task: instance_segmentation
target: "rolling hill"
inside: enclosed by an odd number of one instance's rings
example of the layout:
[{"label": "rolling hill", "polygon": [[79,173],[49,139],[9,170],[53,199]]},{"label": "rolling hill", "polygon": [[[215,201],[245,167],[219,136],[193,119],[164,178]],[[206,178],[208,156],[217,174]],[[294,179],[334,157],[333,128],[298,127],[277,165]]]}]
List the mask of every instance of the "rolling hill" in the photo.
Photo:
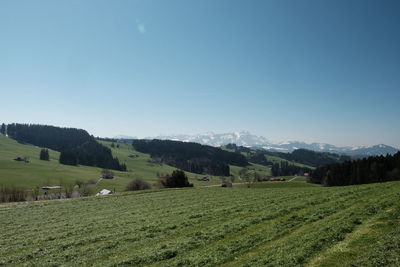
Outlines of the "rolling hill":
[{"label": "rolling hill", "polygon": [[[101,168],[85,166],[72,166],[60,164],[58,160],[60,153],[50,149],[50,161],[45,161],[39,160],[40,148],[30,145],[21,144],[10,138],[0,135],[0,186],[16,186],[28,189],[36,187],[40,187],[48,185],[68,185],[75,184],[78,179],[84,182],[91,180],[98,181],[94,189],[98,191],[104,188],[113,189],[117,191],[123,191],[128,183],[133,179],[138,178],[142,178],[152,183],[157,182],[157,174],[163,174],[170,173],[177,168],[168,165],[152,161],[149,154],[141,153],[134,150],[131,144],[121,143],[112,147],[112,142],[108,141],[98,141],[105,146],[111,149],[113,156],[118,158],[121,163],[125,163],[127,167],[127,172],[115,171],[115,179],[100,179]],[[221,182],[220,176],[208,175],[210,182],[198,181],[196,178],[202,177],[202,175],[187,172],[190,182],[197,186],[216,184]],[[270,169],[267,167],[253,164],[248,167],[255,169],[262,175],[270,175]],[[30,163],[18,162],[13,159],[17,157],[28,157]],[[240,168],[239,166],[230,165],[231,173],[237,175]]]},{"label": "rolling hill", "polygon": [[[80,179],[86,182],[92,179],[98,180],[101,169],[92,167],[81,166],[79,167],[75,167],[59,164],[58,160],[60,152],[49,150],[50,157],[50,161],[43,161],[39,159],[40,148],[34,146],[21,144],[10,138],[0,135],[0,186],[6,186],[11,185],[26,188],[32,188],[37,186],[66,184],[73,183],[78,179]],[[17,157],[26,157],[29,159],[29,163],[19,162],[13,159]]]},{"label": "rolling hill", "polygon": [[150,154],[153,159],[159,159],[160,161],[184,170],[200,174],[206,173],[215,175],[228,176],[230,175],[229,165],[234,165],[244,167],[249,164],[244,156],[240,153],[227,151],[219,148],[196,143],[165,140],[155,140],[133,140],[132,145],[138,151]]}]

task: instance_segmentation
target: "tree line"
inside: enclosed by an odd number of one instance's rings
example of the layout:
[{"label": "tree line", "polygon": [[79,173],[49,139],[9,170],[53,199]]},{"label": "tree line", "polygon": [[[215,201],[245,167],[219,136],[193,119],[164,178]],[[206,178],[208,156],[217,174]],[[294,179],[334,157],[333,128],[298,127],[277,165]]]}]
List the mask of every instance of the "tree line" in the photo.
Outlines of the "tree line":
[{"label": "tree line", "polygon": [[230,171],[229,164],[240,166],[247,166],[248,163],[245,157],[239,153],[225,151],[219,148],[194,143],[166,140],[133,140],[132,144],[135,149],[140,152],[150,154],[152,158],[159,158],[162,162],[186,171],[201,174],[207,174],[223,176],[230,176]]},{"label": "tree line", "polygon": [[249,148],[241,146],[237,146],[236,144],[228,144],[224,147],[231,150],[233,150],[238,153],[245,152],[247,156],[249,162],[255,163],[267,166],[273,165],[274,163],[268,160],[266,156],[272,156],[279,157],[286,160],[314,167],[318,167],[330,164],[343,162],[345,161],[352,160],[350,156],[327,152],[318,152],[310,150],[304,149],[297,149],[290,153],[279,152],[269,151],[263,149]]},{"label": "tree line", "polygon": [[400,152],[393,155],[368,157],[360,160],[348,161],[338,164],[332,164],[318,168],[312,172],[311,182],[321,184],[328,186],[337,186],[361,184],[370,183],[400,180]]},{"label": "tree line", "polygon": [[60,151],[60,156],[59,161],[61,164],[72,165],[80,165],[93,166],[116,170],[126,171],[126,165],[120,163],[118,159],[113,157],[110,149],[97,142],[95,138],[87,133],[85,130],[73,128],[64,128],[46,125],[26,124],[19,124],[13,123],[6,126],[8,136],[21,143],[27,144],[31,144],[36,146],[49,148],[55,150]]},{"label": "tree line", "polygon": [[284,159],[314,167],[318,167],[330,164],[338,163],[346,161],[351,160],[351,157],[346,155],[341,155],[333,153],[325,152],[318,152],[310,150],[304,149],[297,149],[290,153],[276,152],[266,152],[265,155],[277,156]]}]

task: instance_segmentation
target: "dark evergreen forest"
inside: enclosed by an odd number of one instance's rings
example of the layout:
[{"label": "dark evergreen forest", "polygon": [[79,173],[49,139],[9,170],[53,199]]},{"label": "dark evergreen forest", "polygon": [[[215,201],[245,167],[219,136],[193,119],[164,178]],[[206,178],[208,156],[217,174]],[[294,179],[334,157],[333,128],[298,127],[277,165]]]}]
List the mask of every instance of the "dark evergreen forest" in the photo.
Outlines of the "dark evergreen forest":
[{"label": "dark evergreen forest", "polygon": [[345,155],[339,155],[334,153],[324,152],[318,152],[310,150],[304,149],[297,149],[290,153],[274,152],[266,152],[267,155],[271,155],[280,157],[289,161],[293,161],[299,163],[314,167],[318,167],[330,164],[338,163],[350,160],[352,157]]},{"label": "dark evergreen forest", "polygon": [[321,167],[314,171],[311,178],[311,182],[321,184],[328,186],[337,186],[361,184],[370,183],[400,180],[400,152],[393,155],[369,157],[360,160],[348,161],[338,164],[333,164]]},{"label": "dark evergreen forest", "polygon": [[113,157],[110,149],[97,142],[95,138],[87,133],[85,130],[72,128],[64,128],[45,125],[23,124],[10,124],[6,127],[8,136],[16,140],[21,143],[34,145],[36,146],[49,148],[61,152],[59,160],[61,164],[74,165],[85,165],[124,171],[126,170],[125,164],[120,164],[118,159]]}]

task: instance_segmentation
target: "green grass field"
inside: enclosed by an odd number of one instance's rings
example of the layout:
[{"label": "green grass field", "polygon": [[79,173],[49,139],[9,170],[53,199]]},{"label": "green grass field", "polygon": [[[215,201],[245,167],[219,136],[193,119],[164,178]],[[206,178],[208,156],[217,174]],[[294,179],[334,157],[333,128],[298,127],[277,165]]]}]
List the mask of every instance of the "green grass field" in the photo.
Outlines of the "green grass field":
[{"label": "green grass field", "polygon": [[274,163],[288,162],[290,164],[296,165],[296,166],[308,168],[312,169],[316,169],[313,167],[305,164],[294,162],[292,162],[282,158],[278,157],[279,156],[266,155],[267,160]]},{"label": "green grass field", "polygon": [[[16,186],[28,189],[48,185],[69,185],[74,184],[78,180],[86,182],[93,179],[99,181],[95,188],[96,191],[106,188],[112,190],[123,191],[128,183],[135,178],[142,178],[152,183],[156,182],[157,178],[157,173],[162,174],[171,173],[175,168],[165,164],[149,163],[150,156],[133,150],[132,145],[120,143],[118,148],[111,148],[111,143],[111,142],[100,141],[106,146],[110,147],[114,156],[127,165],[128,172],[123,172],[115,171],[115,179],[100,179],[101,168],[82,166],[70,166],[59,164],[58,160],[59,156],[59,152],[50,150],[50,161],[43,161],[39,160],[40,148],[28,145],[20,144],[13,140],[0,134],[0,186]],[[186,172],[189,178],[190,182],[197,186],[203,186],[222,183],[220,177],[207,175],[203,175]],[[260,174],[270,175],[270,169],[264,166],[258,165],[253,165],[249,168],[256,168]],[[13,161],[17,157],[28,157],[30,162],[28,163]],[[240,167],[235,166],[231,166],[231,173],[237,175]],[[199,181],[196,179],[204,176],[208,176],[211,181]],[[138,156],[134,158],[129,158],[130,153]]]},{"label": "green grass field", "polygon": [[400,182],[329,188],[307,184],[303,181],[260,183],[251,188],[236,186],[232,188],[207,188],[169,189],[119,194],[112,196],[55,201],[24,203],[0,204],[0,265],[36,266],[42,265],[97,266],[113,266],[131,264],[138,266],[400,266]]},{"label": "green grass field", "polygon": [[[39,186],[49,185],[72,184],[78,179],[82,180],[86,182],[91,179],[99,179],[101,169],[97,168],[83,166],[75,167],[64,165],[58,163],[59,154],[60,153],[49,149],[50,161],[43,161],[39,159],[40,148],[32,146],[20,144],[13,140],[4,136],[0,135],[0,186],[16,186],[26,188],[31,188]],[[12,160],[17,157],[29,157],[29,163],[19,162]]]},{"label": "green grass field", "polygon": [[[118,157],[120,161],[125,163],[127,165],[129,172],[131,172],[135,178],[143,178],[149,181],[155,182],[157,179],[157,173],[173,173],[171,172],[177,168],[175,168],[165,164],[149,163],[150,155],[138,152],[134,150],[130,144],[119,143],[119,148],[116,147],[112,148],[111,146],[111,142],[101,141],[99,142],[110,148],[114,156]],[[217,176],[196,174],[188,172],[186,172],[191,182],[196,186],[219,184],[221,183],[221,179]],[[240,167],[231,165],[231,174],[236,175],[240,169]],[[264,166],[260,165],[260,169],[262,173],[270,173],[270,169]],[[197,181],[196,178],[200,178],[206,176],[210,178],[210,182]],[[130,153],[138,156],[133,158],[128,157]],[[254,167],[253,164],[250,168]]]}]

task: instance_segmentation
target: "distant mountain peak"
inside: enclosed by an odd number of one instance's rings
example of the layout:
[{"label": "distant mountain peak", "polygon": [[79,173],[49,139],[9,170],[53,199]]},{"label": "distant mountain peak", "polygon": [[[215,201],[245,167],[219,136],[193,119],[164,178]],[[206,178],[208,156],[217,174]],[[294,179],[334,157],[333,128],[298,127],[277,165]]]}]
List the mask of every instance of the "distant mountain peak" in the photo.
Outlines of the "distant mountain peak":
[{"label": "distant mountain peak", "polygon": [[230,143],[234,143],[241,146],[247,146],[247,147],[255,145],[260,145],[270,142],[266,138],[254,135],[247,131],[240,131],[238,132],[224,133],[216,134],[218,133],[208,132],[203,134],[189,135],[165,135],[153,137],[153,138],[158,139],[163,139],[178,140],[188,142],[194,142],[214,146],[218,146],[225,145]]}]

